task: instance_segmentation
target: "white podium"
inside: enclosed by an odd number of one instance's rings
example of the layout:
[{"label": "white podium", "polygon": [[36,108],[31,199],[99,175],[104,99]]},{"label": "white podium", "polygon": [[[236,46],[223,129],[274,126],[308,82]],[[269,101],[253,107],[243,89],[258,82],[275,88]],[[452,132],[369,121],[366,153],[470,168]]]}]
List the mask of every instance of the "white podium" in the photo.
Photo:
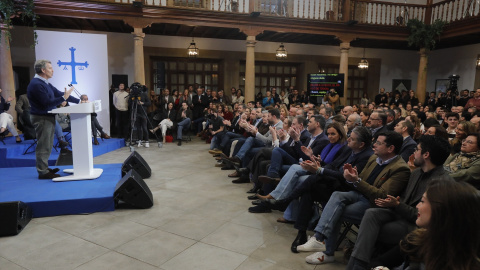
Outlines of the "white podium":
[{"label": "white podium", "polygon": [[60,108],[48,112],[51,113],[70,113],[73,157],[73,169],[67,169],[63,172],[74,174],[68,176],[53,178],[53,181],[62,181],[85,180],[98,178],[102,174],[103,169],[93,168],[92,134],[91,121],[91,113],[97,112],[101,111],[101,100],[97,100],[90,103],[83,103]]}]

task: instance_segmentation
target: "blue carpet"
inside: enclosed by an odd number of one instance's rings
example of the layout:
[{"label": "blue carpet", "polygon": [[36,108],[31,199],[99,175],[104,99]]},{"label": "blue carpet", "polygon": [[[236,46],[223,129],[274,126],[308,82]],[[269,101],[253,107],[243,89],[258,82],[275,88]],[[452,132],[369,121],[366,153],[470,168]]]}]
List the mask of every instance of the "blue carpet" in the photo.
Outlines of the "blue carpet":
[{"label": "blue carpet", "polygon": [[[9,137],[5,139],[6,146],[0,143],[0,168],[23,167],[35,167],[35,156],[34,147],[31,148],[32,153],[23,155],[24,151],[33,143],[33,140],[24,141],[21,143],[16,143],[14,137]],[[100,145],[92,145],[93,155],[95,157],[109,152],[125,146],[124,139],[110,138],[112,139],[99,140]],[[58,147],[57,150],[53,149],[48,162],[49,166],[54,166],[59,154],[60,150]],[[54,146],[57,142],[55,138]],[[23,140],[23,135],[21,135],[21,136]]]},{"label": "blue carpet", "polygon": [[[15,201],[22,201],[28,204],[32,209],[33,213],[33,217],[41,217],[62,215],[112,211],[114,210],[114,204],[113,195],[116,185],[121,179],[121,168],[122,164],[100,164],[93,167],[104,169],[103,174],[99,178],[92,180],[73,181],[63,182],[54,182],[50,180],[39,180],[37,172],[35,167],[28,167],[20,169],[16,168],[8,168],[0,169],[0,202]],[[72,168],[72,166],[60,166],[61,171],[68,168]],[[68,175],[62,172],[59,173],[63,176]]]}]

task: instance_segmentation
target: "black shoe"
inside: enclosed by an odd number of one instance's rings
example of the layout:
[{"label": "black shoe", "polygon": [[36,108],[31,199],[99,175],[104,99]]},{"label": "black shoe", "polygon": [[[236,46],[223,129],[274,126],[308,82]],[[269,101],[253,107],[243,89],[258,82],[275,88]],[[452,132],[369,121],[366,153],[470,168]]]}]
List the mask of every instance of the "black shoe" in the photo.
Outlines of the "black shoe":
[{"label": "black shoe", "polygon": [[55,169],[48,168],[48,171],[54,173],[54,174],[58,172],[59,172],[60,169],[58,168],[53,168]]},{"label": "black shoe", "polygon": [[302,245],[306,243],[308,239],[307,238],[306,232],[301,232],[299,231],[296,238],[295,239],[292,243],[291,247],[291,251],[294,253],[299,253],[297,250],[297,246],[300,245]]},{"label": "black shoe", "polygon": [[247,174],[251,171],[247,168],[238,168],[238,171],[242,174]]},{"label": "black shoe", "polygon": [[258,181],[264,184],[274,183],[278,184],[279,183],[281,179],[279,178],[275,178],[264,175],[258,177]]},{"label": "black shoe", "polygon": [[52,173],[54,172],[49,171],[49,172],[42,175],[39,175],[38,178],[41,179],[51,179],[56,178],[61,176],[58,174]]},{"label": "black shoe", "polygon": [[284,212],[288,206],[289,204],[290,203],[286,200],[280,200],[270,199],[266,199],[265,202],[271,209],[280,211]]},{"label": "black shoe", "polygon": [[252,200],[252,205],[260,205],[262,201],[258,199],[253,201]]},{"label": "black shoe", "polygon": [[65,147],[69,146],[69,143],[65,141],[61,140],[60,142],[59,140],[59,145],[61,148],[65,148]]},{"label": "black shoe", "polygon": [[229,164],[226,164],[225,166],[220,169],[223,170],[232,170],[235,168]]},{"label": "black shoe", "polygon": [[242,163],[242,162],[238,157],[234,156],[234,157],[224,159],[228,162],[228,163],[234,165],[234,166],[238,166],[240,167]]},{"label": "black shoe", "polygon": [[180,146],[182,145],[182,140],[178,140],[178,141],[177,145]]},{"label": "black shoe", "polygon": [[240,179],[232,180],[232,183],[236,184],[249,183],[250,183],[250,180],[249,179],[239,178]]},{"label": "black shoe", "polygon": [[260,203],[259,205],[252,207],[251,207],[247,210],[251,213],[270,213],[271,211],[271,209],[264,203]]},{"label": "black shoe", "polygon": [[256,195],[256,194],[252,195],[251,195],[246,198],[249,200],[257,200],[258,198]]},{"label": "black shoe", "polygon": [[259,188],[258,189],[255,185],[253,188],[247,191],[247,193],[254,194],[258,192]]}]

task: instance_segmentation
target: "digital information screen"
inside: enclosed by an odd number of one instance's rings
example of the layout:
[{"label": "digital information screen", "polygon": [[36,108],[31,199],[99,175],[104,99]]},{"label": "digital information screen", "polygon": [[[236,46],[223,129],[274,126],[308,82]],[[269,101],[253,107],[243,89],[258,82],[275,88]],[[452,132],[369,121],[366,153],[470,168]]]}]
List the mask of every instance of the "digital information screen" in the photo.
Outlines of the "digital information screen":
[{"label": "digital information screen", "polygon": [[330,89],[334,88],[341,98],[343,96],[344,84],[344,74],[308,74],[307,77],[308,84],[307,85],[308,89],[308,93],[310,97],[324,97]]}]

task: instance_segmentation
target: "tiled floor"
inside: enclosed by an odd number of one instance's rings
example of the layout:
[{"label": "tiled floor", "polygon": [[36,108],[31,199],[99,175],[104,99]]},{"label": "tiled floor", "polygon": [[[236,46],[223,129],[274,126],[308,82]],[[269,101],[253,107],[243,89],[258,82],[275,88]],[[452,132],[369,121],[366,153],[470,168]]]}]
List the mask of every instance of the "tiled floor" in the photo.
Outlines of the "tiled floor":
[{"label": "tiled floor", "polygon": [[[297,234],[292,225],[280,224],[275,221],[282,213],[252,214],[246,210],[252,205],[246,198],[250,184],[234,185],[226,175],[230,172],[214,167],[215,161],[207,151],[209,147],[203,141],[195,140],[180,147],[169,142],[161,149],[152,143],[150,148],[141,148],[137,151],[145,158],[152,169],[152,177],[145,180],[154,195],[154,207],[146,210],[117,210],[113,212],[97,213],[89,215],[63,216],[33,219],[18,236],[0,238],[0,270],[30,269],[35,270],[104,269],[120,270],[124,269],[205,270],[302,269],[344,269],[343,254],[337,251],[337,263],[320,266],[315,266],[305,263],[306,254],[295,254],[290,251],[290,245]],[[94,163],[122,163],[130,153],[127,147],[95,158]]]}]

